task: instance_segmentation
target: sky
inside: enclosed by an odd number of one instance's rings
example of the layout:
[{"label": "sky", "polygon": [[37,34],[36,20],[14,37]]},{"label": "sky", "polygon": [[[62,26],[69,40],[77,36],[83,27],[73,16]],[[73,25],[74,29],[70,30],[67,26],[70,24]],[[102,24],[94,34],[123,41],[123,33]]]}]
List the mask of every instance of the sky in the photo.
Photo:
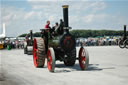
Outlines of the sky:
[{"label": "sky", "polygon": [[62,5],[69,5],[69,26],[73,28],[71,29],[82,29],[99,30],[103,29],[110,30],[123,30],[123,25],[127,25],[128,27],[128,0],[0,0],[0,34],[2,31],[2,24],[5,23],[6,25],[6,35],[9,37],[15,37],[19,35],[24,33],[28,33],[31,29],[35,32],[39,32],[41,28],[42,29],[43,29],[45,24],[46,24],[46,21],[49,20],[51,21],[51,26],[54,26],[57,21],[58,23],[60,19],[63,19],[63,14]]}]

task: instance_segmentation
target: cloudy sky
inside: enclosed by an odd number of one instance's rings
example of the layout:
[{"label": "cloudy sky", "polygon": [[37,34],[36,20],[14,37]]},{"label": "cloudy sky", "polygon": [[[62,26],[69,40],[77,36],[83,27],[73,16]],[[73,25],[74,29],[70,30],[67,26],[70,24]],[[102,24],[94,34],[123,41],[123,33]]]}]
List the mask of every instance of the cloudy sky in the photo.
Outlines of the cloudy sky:
[{"label": "cloudy sky", "polygon": [[20,34],[29,32],[30,29],[34,30],[34,32],[40,31],[38,30],[44,28],[44,26],[47,20],[50,20],[51,22],[51,26],[55,24],[54,23],[59,21],[59,19],[63,18],[62,5],[67,4],[65,5],[69,5],[69,25],[74,29],[94,29],[98,30],[102,29],[115,30],[123,30],[123,26],[125,23],[128,27],[128,0],[0,0],[0,34],[2,30],[2,24],[3,22],[6,23],[6,30],[7,36],[15,36],[20,35]]}]

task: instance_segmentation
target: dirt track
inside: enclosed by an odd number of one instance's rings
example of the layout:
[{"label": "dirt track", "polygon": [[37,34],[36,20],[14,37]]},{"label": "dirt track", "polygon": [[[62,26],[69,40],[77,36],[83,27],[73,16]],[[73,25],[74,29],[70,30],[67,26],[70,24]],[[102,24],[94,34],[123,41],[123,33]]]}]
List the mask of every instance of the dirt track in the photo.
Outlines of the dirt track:
[{"label": "dirt track", "polygon": [[90,58],[90,62],[89,67],[87,71],[81,71],[79,65],[77,61],[76,64],[74,67],[68,67],[64,66],[63,62],[59,62],[59,61],[56,62],[56,66],[55,73],[50,73],[47,68],[47,67],[46,63],[44,68],[35,68],[33,64],[33,60],[32,55],[25,55],[23,54],[23,50],[9,50],[11,51],[5,50],[0,50],[0,85],[127,85],[128,83],[128,49],[120,49],[119,47],[115,46],[105,46],[101,47],[87,47],[87,49],[89,53]]}]

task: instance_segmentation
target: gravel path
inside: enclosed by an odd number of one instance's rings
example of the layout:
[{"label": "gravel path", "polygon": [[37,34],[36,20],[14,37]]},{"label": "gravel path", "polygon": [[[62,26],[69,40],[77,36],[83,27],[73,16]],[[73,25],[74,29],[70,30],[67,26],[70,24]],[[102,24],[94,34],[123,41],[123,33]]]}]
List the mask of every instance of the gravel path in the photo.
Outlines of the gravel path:
[{"label": "gravel path", "polygon": [[56,64],[55,73],[50,73],[47,68],[47,64],[46,63],[44,68],[35,68],[33,64],[33,60],[32,55],[27,55],[23,54],[23,50],[0,50],[0,85],[127,85],[128,83],[128,49],[121,49],[117,46],[100,46],[98,47],[86,47],[89,53],[90,61],[88,62],[90,62],[88,70],[84,71],[81,71],[79,65],[78,60],[76,63],[74,67],[67,67],[61,62],[57,61]]}]

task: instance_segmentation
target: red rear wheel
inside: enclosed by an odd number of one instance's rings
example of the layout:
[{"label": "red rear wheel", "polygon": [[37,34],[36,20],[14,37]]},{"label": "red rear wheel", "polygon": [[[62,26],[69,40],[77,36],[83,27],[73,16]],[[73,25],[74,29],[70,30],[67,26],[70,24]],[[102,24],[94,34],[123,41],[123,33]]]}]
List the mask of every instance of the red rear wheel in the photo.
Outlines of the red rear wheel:
[{"label": "red rear wheel", "polygon": [[89,58],[87,50],[85,50],[82,46],[79,51],[79,63],[82,70],[83,70],[87,69],[89,62]]},{"label": "red rear wheel", "polygon": [[44,41],[41,37],[40,39],[34,39],[33,44],[33,58],[34,66],[37,67],[43,67],[45,62],[45,58],[46,54],[45,53],[45,48]]},{"label": "red rear wheel", "polygon": [[55,66],[55,56],[53,48],[49,48],[47,54],[47,63],[48,69],[50,72],[54,72]]}]

